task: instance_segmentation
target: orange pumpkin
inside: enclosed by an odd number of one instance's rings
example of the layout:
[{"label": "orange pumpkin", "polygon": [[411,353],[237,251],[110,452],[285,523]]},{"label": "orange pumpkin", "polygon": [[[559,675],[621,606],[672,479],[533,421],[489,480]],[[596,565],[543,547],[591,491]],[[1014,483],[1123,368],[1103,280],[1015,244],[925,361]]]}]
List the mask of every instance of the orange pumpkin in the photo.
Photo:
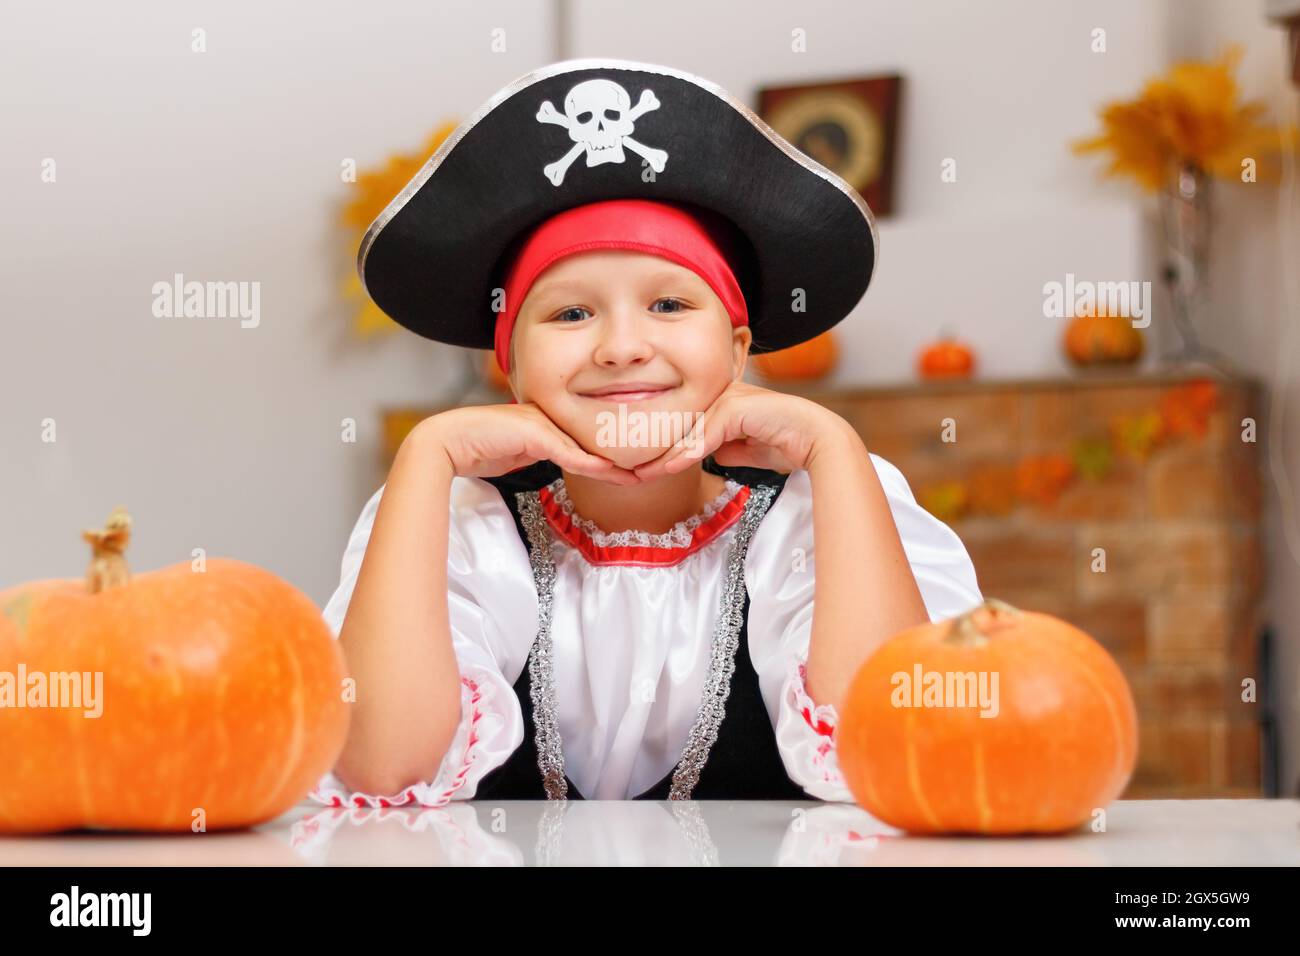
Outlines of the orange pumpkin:
[{"label": "orange pumpkin", "polygon": [[495,351],[489,350],[484,353],[481,370],[482,378],[493,390],[506,394],[511,394],[511,387],[507,376],[501,369],[496,360]]},{"label": "orange pumpkin", "polygon": [[119,507],[103,530],[84,532],[95,554],[85,579],[37,581],[0,593],[0,832],[49,832],[78,828],[166,831],[214,830],[249,826],[278,816],[304,797],[336,760],[344,744],[350,714],[341,692],[346,670],[342,653],[313,601],[274,574],[239,560],[212,558],[197,569],[187,562],[131,577],[124,558],[131,518]]},{"label": "orange pumpkin", "polygon": [[964,343],[948,336],[944,337],[923,349],[918,358],[917,370],[920,377],[924,379],[967,378],[973,374],[975,366],[975,358],[972,349]]},{"label": "orange pumpkin", "polygon": [[1144,340],[1139,330],[1133,327],[1131,318],[1104,314],[1083,314],[1075,317],[1067,327],[1064,338],[1064,347],[1067,355],[1077,366],[1118,365],[1130,364],[1139,360],[1144,351]]},{"label": "orange pumpkin", "polygon": [[812,339],[788,348],[768,353],[755,354],[752,359],[761,375],[772,381],[795,380],[812,380],[826,376],[836,367],[839,355],[838,345],[832,332],[828,330]]},{"label": "orange pumpkin", "polygon": [[851,683],[836,732],[839,763],[852,794],[867,811],[888,824],[910,832],[1000,834],[1061,832],[1075,828],[1122,793],[1134,770],[1137,753],[1137,719],[1130,687],[1111,655],[1089,636],[1061,619],[990,600],[949,621],[927,623],[897,634],[869,657]]}]

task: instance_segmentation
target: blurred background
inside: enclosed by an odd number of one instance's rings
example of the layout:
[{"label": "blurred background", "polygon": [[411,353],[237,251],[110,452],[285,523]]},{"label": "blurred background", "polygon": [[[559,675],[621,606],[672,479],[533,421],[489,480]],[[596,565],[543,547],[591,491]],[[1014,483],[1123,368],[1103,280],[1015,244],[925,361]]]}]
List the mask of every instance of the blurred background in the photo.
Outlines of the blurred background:
[{"label": "blurred background", "polygon": [[[324,605],[335,587],[347,534],[409,424],[451,403],[499,400],[482,357],[413,337],[368,306],[355,283],[354,255],[364,227],[455,126],[508,81],[559,58],[608,56],[664,64],[717,81],[793,142],[850,180],[877,210],[882,254],[868,296],[828,339],[751,369],[753,380],[815,396],[856,424],[870,449],[900,466],[924,506],[951,523],[969,547],[985,594],[1066,617],[1107,645],[1131,679],[1142,716],[1141,763],[1129,796],[1297,795],[1300,784],[1300,391],[1296,384],[1300,295],[1300,210],[1289,130],[1297,123],[1297,0],[1063,0],[788,2],[541,2],[83,3],[9,7],[0,37],[0,265],[5,313],[0,345],[0,585],[83,574],[87,550],[79,535],[123,503],[136,521],[130,559],[137,571],[188,560],[196,548],[266,566]],[[186,282],[238,284],[245,312],[189,318],[167,291]],[[1121,283],[1141,295],[1119,309],[1088,306],[1076,283]]]}]

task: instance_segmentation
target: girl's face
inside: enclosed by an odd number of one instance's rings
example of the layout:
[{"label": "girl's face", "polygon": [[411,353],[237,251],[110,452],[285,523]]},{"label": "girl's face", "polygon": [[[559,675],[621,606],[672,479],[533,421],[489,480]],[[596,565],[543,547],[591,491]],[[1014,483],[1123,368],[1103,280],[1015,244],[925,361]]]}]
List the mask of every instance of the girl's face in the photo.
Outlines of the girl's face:
[{"label": "girl's face", "polygon": [[[512,333],[510,382],[518,402],[532,402],[586,450],[628,469],[656,458],[689,428],[733,380],[742,376],[752,336],[748,326],[733,328],[722,301],[694,271],[657,256],[629,250],[600,249],[568,256],[546,269],[531,287],[522,305]],[[643,386],[634,392],[609,393],[614,386]],[[625,427],[619,428],[620,404],[626,408]]]}]

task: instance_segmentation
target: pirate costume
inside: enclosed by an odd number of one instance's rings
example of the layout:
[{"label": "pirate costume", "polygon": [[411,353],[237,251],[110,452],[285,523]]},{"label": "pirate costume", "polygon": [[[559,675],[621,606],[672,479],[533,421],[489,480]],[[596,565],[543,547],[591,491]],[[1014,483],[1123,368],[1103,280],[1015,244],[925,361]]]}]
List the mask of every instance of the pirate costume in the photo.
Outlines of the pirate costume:
[{"label": "pirate costume", "polygon": [[[835,761],[835,708],[812,701],[804,684],[816,586],[810,475],[723,466],[708,456],[702,467],[724,479],[724,490],[704,509],[663,533],[603,530],[574,510],[558,466],[546,460],[495,478],[452,478],[448,552],[449,622],[461,676],[461,723],[435,777],[390,795],[352,792],[328,773],[309,796],[331,806],[440,806],[452,799],[852,799]],[[714,289],[734,324],[752,327],[752,353],[780,349],[814,337],[844,319],[865,292],[879,249],[873,219],[861,197],[839,178],[788,144],[741,103],[708,81],[665,67],[614,60],[576,60],[554,64],[509,84],[452,134],[367,231],[357,261],[367,292],[389,316],[422,336],[467,347],[492,348],[507,370],[511,327],[529,287],[547,267],[567,255],[596,248],[625,248],[662,256],[692,269]],[[902,473],[870,452],[930,618],[948,618],[982,601],[970,558],[956,533],[917,504]],[[341,581],[323,614],[336,637],[341,629],[381,497],[382,486],[364,506],[343,556]],[[795,289],[802,290],[808,311],[791,310]],[[504,309],[492,310],[493,290],[505,290]]]}]

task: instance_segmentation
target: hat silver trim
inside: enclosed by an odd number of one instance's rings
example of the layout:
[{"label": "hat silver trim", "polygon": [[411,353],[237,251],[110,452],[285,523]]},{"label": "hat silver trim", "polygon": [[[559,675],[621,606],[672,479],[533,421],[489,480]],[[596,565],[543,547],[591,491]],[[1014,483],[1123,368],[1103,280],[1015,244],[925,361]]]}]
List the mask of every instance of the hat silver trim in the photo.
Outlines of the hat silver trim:
[{"label": "hat silver trim", "polygon": [[868,224],[873,244],[873,264],[867,287],[877,273],[880,259],[880,241],[874,214],[858,192],[840,177],[789,143],[746,105],[719,85],[691,73],[653,64],[618,59],[598,58],[580,58],[557,62],[522,75],[496,93],[447,137],[425,164],[369,225],[364,235],[357,254],[357,268],[361,283],[365,289],[365,265],[368,254],[379,234],[437,169],[445,157],[473,127],[505,100],[539,81],[567,73],[590,69],[607,68],[664,75],[690,82],[725,101],[791,159],[844,193],[859,209]]}]

